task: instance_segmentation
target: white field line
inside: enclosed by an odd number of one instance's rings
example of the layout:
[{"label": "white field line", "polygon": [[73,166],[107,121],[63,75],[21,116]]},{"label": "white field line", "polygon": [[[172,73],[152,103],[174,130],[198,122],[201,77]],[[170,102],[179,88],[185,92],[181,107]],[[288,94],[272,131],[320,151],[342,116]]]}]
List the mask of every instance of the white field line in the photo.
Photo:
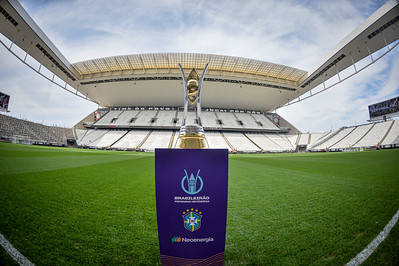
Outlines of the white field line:
[{"label": "white field line", "polygon": [[13,259],[21,265],[27,265],[31,266],[35,264],[32,263],[25,257],[16,249],[12,246],[10,242],[0,233],[0,243],[1,245]]},{"label": "white field line", "polygon": [[398,220],[399,218],[399,209],[390,221],[379,234],[369,245],[354,258],[349,262],[345,265],[348,266],[356,266],[362,264],[377,248],[387,236]]}]

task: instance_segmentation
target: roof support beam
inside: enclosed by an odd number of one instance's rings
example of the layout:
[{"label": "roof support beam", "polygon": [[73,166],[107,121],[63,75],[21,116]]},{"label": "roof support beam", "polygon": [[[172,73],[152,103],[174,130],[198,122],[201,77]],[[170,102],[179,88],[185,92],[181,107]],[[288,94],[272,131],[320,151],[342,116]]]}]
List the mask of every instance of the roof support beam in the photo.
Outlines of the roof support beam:
[{"label": "roof support beam", "polygon": [[367,44],[367,42],[365,42],[365,45],[369,54],[369,56],[370,56],[372,61],[374,61],[373,57]]},{"label": "roof support beam", "polygon": [[352,64],[354,67],[355,72],[357,72],[356,66],[353,58],[351,53],[349,53],[352,63]]},{"label": "roof support beam", "polygon": [[334,65],[335,69],[338,76],[339,81],[341,81],[341,80],[338,69],[335,63]]},{"label": "roof support beam", "polygon": [[11,49],[15,41],[17,36],[20,31],[19,28],[14,36],[12,42],[11,40],[11,44],[9,48]]},{"label": "roof support beam", "polygon": [[33,43],[32,41],[25,55],[23,62],[26,62],[27,57],[33,45]]}]

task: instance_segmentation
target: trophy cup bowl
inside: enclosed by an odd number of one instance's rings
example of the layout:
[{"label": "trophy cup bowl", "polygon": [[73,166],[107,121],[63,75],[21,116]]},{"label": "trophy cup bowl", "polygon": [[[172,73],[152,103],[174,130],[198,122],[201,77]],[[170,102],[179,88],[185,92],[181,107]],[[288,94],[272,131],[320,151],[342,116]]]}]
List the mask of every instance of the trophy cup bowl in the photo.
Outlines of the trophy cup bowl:
[{"label": "trophy cup bowl", "polygon": [[176,148],[187,149],[202,149],[209,148],[208,144],[205,137],[204,131],[202,127],[197,125],[185,125],[180,128],[179,135],[176,145]]}]

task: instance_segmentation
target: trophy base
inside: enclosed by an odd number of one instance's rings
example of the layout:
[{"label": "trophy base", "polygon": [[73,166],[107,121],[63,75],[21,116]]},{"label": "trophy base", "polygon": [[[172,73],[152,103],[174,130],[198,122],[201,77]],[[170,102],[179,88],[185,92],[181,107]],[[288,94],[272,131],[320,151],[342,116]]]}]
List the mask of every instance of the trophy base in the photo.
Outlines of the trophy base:
[{"label": "trophy base", "polygon": [[188,126],[182,126],[180,130],[178,139],[175,148],[182,149],[205,149],[209,148],[204,132],[202,127],[194,125],[190,125]]}]

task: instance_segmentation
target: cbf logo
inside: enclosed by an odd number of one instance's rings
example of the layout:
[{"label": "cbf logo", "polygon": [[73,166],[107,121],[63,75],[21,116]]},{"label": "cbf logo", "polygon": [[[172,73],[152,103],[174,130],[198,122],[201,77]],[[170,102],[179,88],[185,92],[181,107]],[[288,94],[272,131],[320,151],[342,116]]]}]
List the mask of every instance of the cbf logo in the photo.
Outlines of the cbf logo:
[{"label": "cbf logo", "polygon": [[196,176],[194,177],[193,173],[192,172],[189,178],[187,171],[184,168],[185,175],[182,180],[181,182],[181,186],[182,188],[187,194],[194,195],[198,193],[202,190],[203,186],[203,181],[201,177],[199,176],[200,168],[198,171]]},{"label": "cbf logo", "polygon": [[191,210],[187,209],[183,214],[184,225],[185,229],[189,230],[189,231],[193,232],[199,229],[201,225],[201,223],[202,213],[200,212],[196,209],[194,211],[193,207]]}]

